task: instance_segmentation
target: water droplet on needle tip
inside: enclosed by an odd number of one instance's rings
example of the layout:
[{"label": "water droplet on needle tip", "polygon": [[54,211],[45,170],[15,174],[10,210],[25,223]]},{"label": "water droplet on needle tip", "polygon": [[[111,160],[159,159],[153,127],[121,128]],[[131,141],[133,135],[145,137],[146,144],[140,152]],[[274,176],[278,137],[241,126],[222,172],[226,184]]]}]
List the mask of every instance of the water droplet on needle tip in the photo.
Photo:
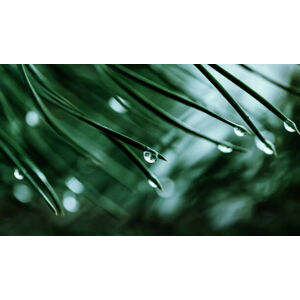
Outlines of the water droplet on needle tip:
[{"label": "water droplet on needle tip", "polygon": [[234,129],[234,133],[238,136],[240,137],[245,136],[246,132],[240,128],[239,127],[235,127]]},{"label": "water droplet on needle tip", "polygon": [[233,150],[231,147],[219,144],[217,147],[219,151],[223,152],[224,153],[231,153]]},{"label": "water droplet on needle tip", "polygon": [[296,125],[293,121],[289,120],[285,120],[283,124],[285,129],[287,129],[285,130],[292,133],[297,132],[299,134],[300,134],[299,130],[298,130]]},{"label": "water droplet on needle tip", "polygon": [[21,173],[19,169],[15,169],[14,171],[14,175],[17,180],[23,180],[24,178],[23,174]]},{"label": "water droplet on needle tip", "polygon": [[158,157],[158,154],[155,152],[148,151],[144,151],[143,156],[146,162],[152,164],[156,162]]},{"label": "water droplet on needle tip", "polygon": [[149,185],[153,188],[158,188],[158,186],[155,182],[150,179],[148,181]]}]

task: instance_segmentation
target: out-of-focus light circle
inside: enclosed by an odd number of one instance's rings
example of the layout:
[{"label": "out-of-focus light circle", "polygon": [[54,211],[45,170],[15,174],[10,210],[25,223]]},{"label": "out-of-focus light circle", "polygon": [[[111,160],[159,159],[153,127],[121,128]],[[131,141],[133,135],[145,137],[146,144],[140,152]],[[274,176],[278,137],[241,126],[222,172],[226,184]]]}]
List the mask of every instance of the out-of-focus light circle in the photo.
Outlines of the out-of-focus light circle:
[{"label": "out-of-focus light circle", "polygon": [[26,122],[29,126],[34,127],[38,125],[39,121],[39,116],[37,112],[33,111],[29,111],[29,113],[28,111],[25,117]]},{"label": "out-of-focus light circle", "polygon": [[79,194],[83,192],[84,190],[84,186],[79,180],[74,177],[71,177],[66,180],[66,185],[70,190],[76,194]]},{"label": "out-of-focus light circle", "polygon": [[165,178],[161,180],[161,183],[163,187],[163,191],[156,189],[157,194],[161,197],[163,198],[167,198],[171,197],[174,193],[175,189],[175,185],[173,181],[172,180],[168,178]]},{"label": "out-of-focus light circle", "polygon": [[27,185],[23,184],[15,184],[13,188],[13,193],[16,199],[23,203],[27,203],[31,201],[32,196],[32,192],[30,188]]},{"label": "out-of-focus light circle", "polygon": [[70,212],[74,213],[78,211],[80,206],[78,200],[72,195],[68,193],[65,193],[62,203],[65,209]]}]

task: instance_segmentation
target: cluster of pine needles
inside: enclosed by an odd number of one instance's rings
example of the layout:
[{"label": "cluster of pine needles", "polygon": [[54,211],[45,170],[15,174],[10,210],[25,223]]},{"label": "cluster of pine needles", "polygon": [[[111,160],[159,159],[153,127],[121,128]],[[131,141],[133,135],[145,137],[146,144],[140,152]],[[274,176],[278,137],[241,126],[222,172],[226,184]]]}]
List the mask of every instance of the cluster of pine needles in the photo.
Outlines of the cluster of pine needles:
[{"label": "cluster of pine needles", "polygon": [[[108,168],[114,168],[83,144],[68,128],[65,120],[72,117],[74,124],[78,122],[84,126],[91,127],[106,138],[112,145],[120,150],[141,172],[152,188],[163,190],[163,186],[157,176],[152,171],[150,166],[158,160],[167,161],[168,157],[148,144],[148,139],[137,138],[132,128],[124,128],[117,130],[99,121],[95,115],[100,114],[105,115],[105,111],[97,99],[86,99],[77,94],[77,89],[82,86],[85,90],[85,97],[94,97],[89,94],[91,90],[97,91],[105,86],[106,90],[112,95],[120,110],[129,111],[132,115],[132,123],[136,122],[133,116],[143,110],[145,120],[154,123],[158,120],[187,134],[204,140],[215,145],[218,150],[224,153],[230,153],[234,151],[243,153],[248,151],[244,147],[206,135],[187,124],[153,100],[154,95],[162,96],[167,100],[198,111],[223,124],[232,128],[237,136],[254,135],[260,149],[268,155],[277,155],[276,146],[265,137],[258,124],[252,118],[239,101],[220,82],[216,77],[214,72],[218,73],[249,95],[282,121],[284,128],[290,132],[299,133],[296,124],[278,108],[256,91],[255,86],[250,86],[219,65],[213,64],[205,65],[195,64],[194,67],[205,82],[213,87],[234,110],[240,119],[241,124],[232,121],[175,89],[158,81],[147,78],[130,66],[122,65],[93,65],[85,66],[94,79],[82,77],[80,81],[73,79],[73,74],[62,74],[60,69],[55,66],[48,66],[45,70],[52,69],[56,71],[49,74],[45,72],[42,66],[28,65],[1,65],[1,72],[0,100],[1,108],[0,148],[3,159],[9,162],[14,168],[16,177],[25,178],[41,196],[56,215],[64,215],[64,209],[62,202],[55,189],[41,170],[35,159],[35,144],[24,146],[20,137],[20,123],[25,122],[17,115],[34,110],[62,142],[67,144],[70,149],[84,160],[107,172],[109,177],[113,175]],[[300,96],[300,91],[295,88],[281,84],[246,65],[239,65],[245,70],[296,96]],[[117,211],[115,205],[107,200],[105,206],[108,210]],[[40,143],[47,143],[47,136],[39,136]],[[48,148],[49,155],[55,155],[55,148]],[[91,184],[90,188],[96,196],[98,191]],[[55,78],[54,73],[60,75]]]}]

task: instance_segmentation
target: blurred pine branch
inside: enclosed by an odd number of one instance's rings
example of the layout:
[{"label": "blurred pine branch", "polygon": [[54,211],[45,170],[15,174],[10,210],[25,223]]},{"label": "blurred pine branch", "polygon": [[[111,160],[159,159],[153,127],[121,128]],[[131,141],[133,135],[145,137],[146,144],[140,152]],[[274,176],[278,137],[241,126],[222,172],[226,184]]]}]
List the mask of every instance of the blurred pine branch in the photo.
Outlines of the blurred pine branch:
[{"label": "blurred pine branch", "polygon": [[[164,174],[170,167],[175,177],[177,165],[173,160],[180,161],[179,146],[181,153],[193,153],[193,146],[186,134],[200,139],[202,147],[209,147],[209,152],[203,152],[202,164],[205,168],[215,161],[219,149],[221,153],[242,152],[253,152],[250,135],[255,135],[257,147],[267,154],[276,154],[275,146],[263,132],[270,132],[269,127],[260,116],[248,110],[247,105],[253,105],[240,100],[240,94],[231,90],[233,86],[240,89],[265,107],[265,112],[270,112],[280,119],[287,131],[300,133],[295,124],[282,106],[267,100],[257,89],[255,85],[247,84],[247,77],[240,78],[226,70],[229,66],[209,65],[181,66],[103,65],[0,65],[1,74],[0,89],[1,117],[0,143],[3,178],[11,178],[2,182],[8,192],[17,186],[24,189],[16,197],[34,209],[39,209],[40,204],[31,201],[23,195],[33,193],[27,182],[35,189],[56,214],[63,214],[64,210],[83,213],[98,205],[111,215],[125,221],[133,215],[138,206],[128,198],[138,198],[143,201],[142,195],[151,188],[160,189],[159,193],[165,194],[173,183],[153,173]],[[261,77],[272,85],[298,97],[297,89],[270,79],[251,67],[243,65],[239,67],[250,74]],[[249,159],[249,154],[238,153],[233,156],[227,156],[229,160],[237,164]],[[231,142],[227,141],[228,128],[232,128],[237,137],[245,137]],[[187,89],[186,83],[192,83],[198,88],[192,92],[199,96],[197,100]],[[197,163],[191,159],[190,173],[192,178],[193,168],[197,173]],[[214,99],[211,95],[221,103],[207,104],[206,98]],[[138,169],[144,175],[149,185],[144,185]],[[235,109],[230,114],[226,101]],[[224,82],[220,75],[231,82],[231,86]],[[219,136],[220,128],[224,128],[225,135]],[[210,143],[216,146],[217,151],[210,147]],[[24,183],[16,185],[16,179]],[[16,174],[14,178],[8,174]],[[238,123],[239,117],[243,124]],[[255,124],[251,119],[256,118]]]}]

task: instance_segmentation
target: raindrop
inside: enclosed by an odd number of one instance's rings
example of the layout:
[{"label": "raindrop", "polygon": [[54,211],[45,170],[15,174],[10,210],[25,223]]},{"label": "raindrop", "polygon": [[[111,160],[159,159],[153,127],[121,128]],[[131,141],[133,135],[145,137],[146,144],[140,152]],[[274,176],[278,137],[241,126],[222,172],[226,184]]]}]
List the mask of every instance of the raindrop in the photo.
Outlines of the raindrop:
[{"label": "raindrop", "polygon": [[234,150],[232,148],[224,145],[219,144],[217,147],[219,151],[223,152],[224,153],[230,153]]},{"label": "raindrop", "polygon": [[15,184],[13,188],[13,193],[16,199],[23,203],[29,203],[31,200],[32,196],[32,192],[30,188],[27,185],[23,184]]},{"label": "raindrop", "polygon": [[158,187],[158,185],[150,179],[149,178],[148,182],[151,187],[156,188]]},{"label": "raindrop", "polygon": [[245,131],[240,128],[236,127],[234,129],[234,133],[238,136],[240,137],[245,136],[246,132],[245,134]]},{"label": "raindrop", "polygon": [[156,162],[158,157],[158,154],[155,152],[148,151],[144,151],[143,156],[146,162],[152,164]]},{"label": "raindrop", "polygon": [[29,113],[28,111],[25,117],[26,122],[29,126],[34,127],[38,125],[39,121],[39,116],[37,112],[33,111],[29,111]]},{"label": "raindrop", "polygon": [[[274,151],[269,147],[272,147],[264,143],[257,137],[255,137],[255,143],[258,149],[259,149],[265,153],[265,154],[270,155],[274,154]],[[271,142],[267,142],[271,144]]]},{"label": "raindrop", "polygon": [[123,114],[127,112],[127,109],[125,108],[126,104],[126,101],[120,97],[119,96],[117,101],[116,98],[112,97],[109,101],[109,105],[111,108],[113,110],[118,113]]},{"label": "raindrop", "polygon": [[20,169],[15,169],[14,171],[14,175],[17,180],[23,180],[24,178],[24,177],[19,170]]},{"label": "raindrop", "polygon": [[291,120],[287,120],[282,124],[284,124],[284,128],[289,132],[296,132],[297,130],[296,125]]}]

